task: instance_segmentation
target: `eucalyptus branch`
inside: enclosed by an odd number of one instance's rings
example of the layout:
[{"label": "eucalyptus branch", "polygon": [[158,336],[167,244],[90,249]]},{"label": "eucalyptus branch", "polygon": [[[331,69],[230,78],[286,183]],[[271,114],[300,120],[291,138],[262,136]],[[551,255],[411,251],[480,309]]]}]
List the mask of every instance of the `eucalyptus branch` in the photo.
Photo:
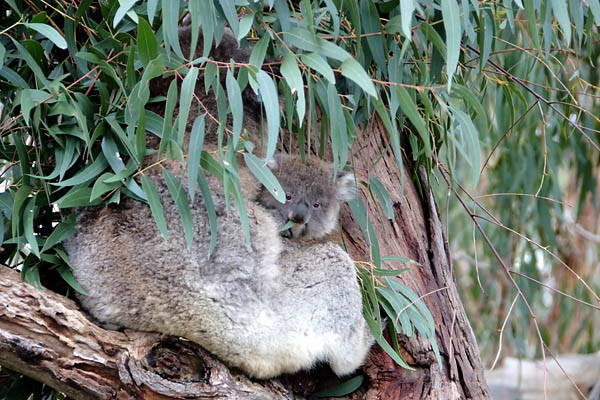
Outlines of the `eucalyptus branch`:
[{"label": "eucalyptus branch", "polygon": [[[15,124],[19,119],[23,117],[23,113],[21,113],[16,116],[12,118],[4,125],[0,127],[0,137],[4,136],[4,132]],[[85,74],[67,86],[64,90],[67,91],[77,84],[83,80],[88,77],[100,67],[100,65],[97,65]],[[63,91],[56,91],[55,93],[50,95],[35,105],[36,107],[50,100],[55,96],[59,95]],[[112,57],[105,62],[110,62],[122,54],[123,54],[124,50],[122,50],[116,54]]]},{"label": "eucalyptus branch", "polygon": [[[554,105],[552,101],[548,100],[531,88],[523,81],[503,68],[492,60],[488,59],[487,63],[493,67],[508,79],[516,83],[532,95],[539,101],[545,104],[566,121],[582,135],[592,146],[596,151],[600,152],[600,146],[588,135],[584,131],[581,126],[573,121]],[[480,54],[479,50],[468,44],[465,45],[465,47],[479,56]]]}]

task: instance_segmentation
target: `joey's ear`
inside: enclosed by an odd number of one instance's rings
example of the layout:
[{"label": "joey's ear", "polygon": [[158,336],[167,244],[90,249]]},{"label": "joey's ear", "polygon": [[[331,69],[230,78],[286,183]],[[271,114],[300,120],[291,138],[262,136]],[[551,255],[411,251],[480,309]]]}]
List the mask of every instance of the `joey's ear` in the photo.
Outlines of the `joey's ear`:
[{"label": "joey's ear", "polygon": [[282,155],[281,153],[277,153],[273,155],[273,158],[268,161],[267,164],[266,164],[269,169],[274,170],[281,165]]},{"label": "joey's ear", "polygon": [[278,160],[276,156],[273,157],[273,158],[269,160],[266,164],[267,167],[272,170],[276,169],[279,164]]},{"label": "joey's ear", "polygon": [[279,152],[279,153],[274,154],[273,158],[266,163],[268,164],[266,164],[269,169],[274,170],[279,167],[285,162],[286,158],[291,157],[287,154],[283,153]]},{"label": "joey's ear", "polygon": [[353,174],[348,172],[342,171],[338,171],[336,179],[337,191],[337,197],[338,201],[349,201],[355,198],[357,194],[357,184]]}]

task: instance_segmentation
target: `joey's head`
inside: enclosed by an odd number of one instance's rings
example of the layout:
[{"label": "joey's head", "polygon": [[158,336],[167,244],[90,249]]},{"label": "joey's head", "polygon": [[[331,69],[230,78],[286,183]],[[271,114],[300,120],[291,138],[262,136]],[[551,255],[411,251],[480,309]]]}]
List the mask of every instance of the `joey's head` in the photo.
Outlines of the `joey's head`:
[{"label": "joey's head", "polygon": [[342,171],[337,172],[335,178],[332,165],[315,158],[303,163],[299,156],[283,154],[277,154],[268,165],[286,193],[286,200],[284,204],[280,203],[266,190],[261,191],[258,200],[264,207],[273,211],[277,219],[284,224],[292,220],[296,224],[281,234],[285,237],[303,239],[315,239],[325,236],[336,229],[341,202],[350,200],[356,196],[356,184],[353,174]]}]

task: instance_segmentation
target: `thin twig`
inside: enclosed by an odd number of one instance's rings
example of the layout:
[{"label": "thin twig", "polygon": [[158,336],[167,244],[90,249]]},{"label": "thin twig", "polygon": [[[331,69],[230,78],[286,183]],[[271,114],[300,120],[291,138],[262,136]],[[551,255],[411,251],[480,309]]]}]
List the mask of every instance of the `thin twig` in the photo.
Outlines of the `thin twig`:
[{"label": "thin twig", "polygon": [[547,248],[547,246],[543,246],[524,235],[510,228],[505,225],[470,194],[460,183],[456,182],[457,185],[466,196],[473,202],[486,214],[491,218],[489,220],[483,216],[475,214],[472,214],[474,218],[478,218],[494,224],[514,234],[532,244],[548,254],[557,261],[579,280],[582,284],[590,293],[594,297],[599,304],[600,302],[600,297],[579,274],[570,267],[559,257]]},{"label": "thin twig", "polygon": [[575,276],[590,293],[596,300],[596,301],[600,303],[600,298],[597,293],[593,290],[585,280],[563,261],[546,247],[543,246],[533,240],[522,234],[510,228],[498,221],[494,221],[487,218],[483,216],[474,214],[473,217],[483,220],[496,225],[514,234],[537,247],[553,257],[571,273]]},{"label": "thin twig", "polygon": [[532,110],[539,101],[535,101],[518,119],[511,124],[501,137],[496,143],[488,155],[479,173],[482,174],[490,160],[495,151],[517,124]]},{"label": "thin twig", "polygon": [[502,325],[500,329],[499,336],[499,343],[497,352],[493,363],[488,372],[490,372],[494,370],[496,365],[499,360],[502,348],[502,340],[503,334],[505,330],[506,325],[514,307],[518,298],[520,298],[519,297],[518,293],[513,300],[506,315]]},{"label": "thin twig", "polygon": [[581,304],[588,306],[595,309],[600,310],[600,306],[594,305],[590,303],[575,297],[559,290],[555,288],[525,274],[516,271],[511,269],[510,271],[511,273],[527,279],[536,283],[548,289],[566,297]]},{"label": "thin twig", "polygon": [[[496,36],[493,36],[494,39],[499,41],[509,46],[511,46],[521,51],[526,53],[532,57],[540,63],[545,66],[546,69],[552,76],[563,88],[568,94],[573,102],[577,105],[577,100],[573,96],[566,86],[559,78],[553,70],[544,60],[539,57],[534,53],[526,49],[508,41]],[[558,64],[565,69],[563,65],[559,61]]]},{"label": "thin twig", "polygon": [[568,203],[558,200],[549,197],[536,195],[537,194],[523,193],[501,192],[499,193],[491,193],[482,195],[472,196],[476,199],[484,198],[488,197],[505,196],[518,196],[531,197],[537,199],[545,200],[550,202],[554,202],[566,207],[572,208],[574,206]]}]

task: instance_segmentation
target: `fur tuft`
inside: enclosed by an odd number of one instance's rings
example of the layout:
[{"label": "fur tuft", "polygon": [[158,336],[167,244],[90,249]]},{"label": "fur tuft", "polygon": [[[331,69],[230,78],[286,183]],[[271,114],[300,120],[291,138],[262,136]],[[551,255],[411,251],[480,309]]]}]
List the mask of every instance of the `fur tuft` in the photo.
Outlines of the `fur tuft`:
[{"label": "fur tuft", "polygon": [[339,171],[337,177],[336,181],[337,187],[337,197],[338,201],[350,201],[354,199],[357,195],[357,183],[355,179],[354,174],[349,172]]}]

